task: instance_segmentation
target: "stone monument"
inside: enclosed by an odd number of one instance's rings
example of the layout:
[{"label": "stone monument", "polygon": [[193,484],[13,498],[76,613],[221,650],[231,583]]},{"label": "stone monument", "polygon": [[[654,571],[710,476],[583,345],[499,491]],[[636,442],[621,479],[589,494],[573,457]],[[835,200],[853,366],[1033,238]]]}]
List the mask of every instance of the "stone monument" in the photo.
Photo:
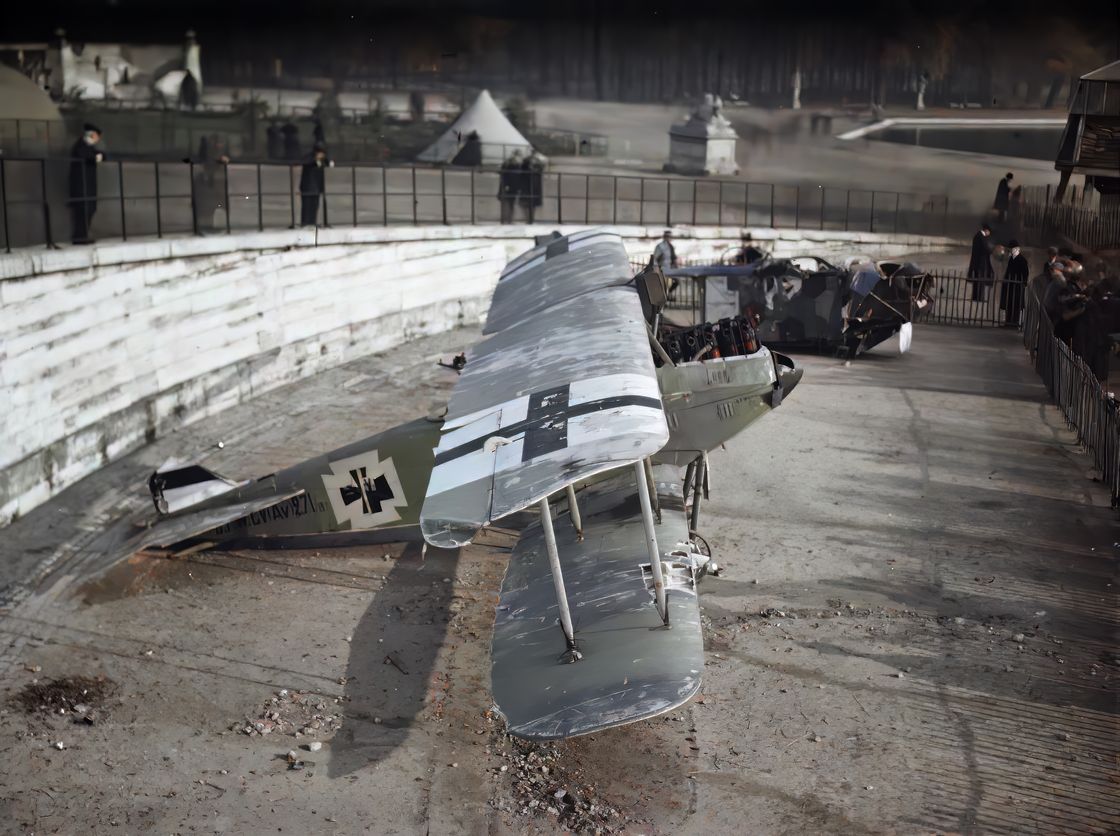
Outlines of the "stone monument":
[{"label": "stone monument", "polygon": [[737,174],[736,151],[737,134],[727,119],[722,114],[722,101],[719,96],[708,93],[686,122],[674,125],[670,128],[670,159],[663,169],[670,172],[697,176]]}]

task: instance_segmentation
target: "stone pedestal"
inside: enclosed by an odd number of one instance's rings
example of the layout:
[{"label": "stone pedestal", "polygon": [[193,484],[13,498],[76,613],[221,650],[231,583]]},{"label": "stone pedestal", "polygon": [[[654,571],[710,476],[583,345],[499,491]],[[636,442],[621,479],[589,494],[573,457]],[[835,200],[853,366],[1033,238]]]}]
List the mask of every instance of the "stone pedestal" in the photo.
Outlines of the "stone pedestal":
[{"label": "stone pedestal", "polygon": [[711,94],[705,94],[704,100],[686,122],[674,125],[670,130],[670,159],[663,169],[669,172],[697,176],[737,174],[736,151],[737,134],[727,119],[721,114],[722,102],[720,98]]}]

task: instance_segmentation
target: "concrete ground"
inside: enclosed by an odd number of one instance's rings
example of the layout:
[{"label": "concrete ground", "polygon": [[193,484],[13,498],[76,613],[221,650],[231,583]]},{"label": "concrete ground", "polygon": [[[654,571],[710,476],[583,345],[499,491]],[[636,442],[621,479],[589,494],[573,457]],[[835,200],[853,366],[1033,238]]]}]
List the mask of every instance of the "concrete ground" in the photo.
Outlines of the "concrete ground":
[{"label": "concrete ground", "polygon": [[[707,659],[702,696],[667,717],[564,743],[529,747],[510,741],[488,709],[488,638],[506,552],[474,546],[452,555],[402,546],[275,552],[205,552],[175,559],[138,557],[94,584],[81,575],[82,562],[121,518],[146,511],[143,478],[168,455],[195,456],[234,476],[258,475],[423,412],[448,390],[452,378],[432,362],[478,339],[477,330],[461,330],[363,360],[279,390],[155,443],[90,477],[6,529],[0,544],[0,678],[0,820],[14,833],[551,833],[579,827],[634,833],[1115,833],[1120,826],[1117,786],[1117,519],[1010,332],[920,326],[911,353],[898,358],[887,345],[850,365],[827,357],[800,357],[806,379],[779,410],[711,456],[714,481],[700,524],[725,571],[703,585]],[[17,699],[31,685],[76,675],[108,677],[110,691],[88,725],[68,714],[27,712]],[[289,769],[289,749],[305,768]]]}]

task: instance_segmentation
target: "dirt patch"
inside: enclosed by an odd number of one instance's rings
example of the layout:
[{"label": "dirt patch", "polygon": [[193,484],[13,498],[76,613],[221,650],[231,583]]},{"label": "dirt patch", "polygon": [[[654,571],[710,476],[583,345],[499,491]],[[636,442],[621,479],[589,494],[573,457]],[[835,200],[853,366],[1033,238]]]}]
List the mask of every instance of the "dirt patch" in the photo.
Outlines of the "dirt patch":
[{"label": "dirt patch", "polygon": [[508,780],[507,801],[496,800],[491,803],[504,812],[514,815],[523,822],[533,819],[554,822],[568,832],[593,834],[614,834],[623,832],[630,819],[614,804],[602,797],[584,777],[577,761],[565,756],[563,743],[532,743],[499,733],[493,748],[506,762],[498,768],[500,775]]},{"label": "dirt patch", "polygon": [[96,711],[101,710],[116,690],[116,684],[106,677],[74,676],[47,680],[36,680],[26,685],[11,697],[11,702],[23,709],[27,714],[60,715],[71,714],[78,718],[85,718],[92,722]]}]

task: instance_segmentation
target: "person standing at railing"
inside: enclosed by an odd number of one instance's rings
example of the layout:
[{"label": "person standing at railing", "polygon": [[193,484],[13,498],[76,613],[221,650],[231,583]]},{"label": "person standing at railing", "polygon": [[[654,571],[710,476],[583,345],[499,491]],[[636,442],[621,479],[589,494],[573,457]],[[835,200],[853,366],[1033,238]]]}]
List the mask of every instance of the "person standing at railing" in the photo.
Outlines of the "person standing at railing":
[{"label": "person standing at railing", "polygon": [[1000,306],[1005,312],[1005,327],[1018,327],[1023,307],[1023,297],[1030,270],[1028,261],[1021,251],[1019,244],[1015,239],[1008,243],[1009,257],[1003,280],[1000,296]]},{"label": "person standing at railing", "polygon": [[662,239],[656,246],[653,253],[653,264],[663,269],[678,267],[678,258],[674,247],[671,240],[671,230],[664,230]]},{"label": "person standing at railing", "polygon": [[543,204],[543,172],[545,164],[544,157],[534,150],[525,160],[522,166],[522,181],[523,189],[520,199],[521,204],[525,208],[529,224],[534,223],[535,211]]},{"label": "person standing at railing", "polygon": [[83,127],[83,136],[72,146],[69,174],[69,196],[72,224],[72,243],[78,245],[91,244],[90,226],[97,207],[98,184],[97,179],[97,167],[105,158],[104,152],[96,147],[102,136],[100,128],[87,122]]},{"label": "person standing at railing", "polygon": [[196,110],[200,101],[200,94],[198,82],[190,70],[187,70],[180,86],[179,95],[179,101],[181,108],[192,111]]},{"label": "person standing at railing", "polygon": [[1049,279],[1050,272],[1058,267],[1059,252],[1056,247],[1050,245],[1047,249],[1046,263],[1043,266],[1042,274]]},{"label": "person standing at railing", "polygon": [[304,163],[302,167],[300,183],[301,207],[301,226],[316,226],[320,200],[325,194],[325,169],[334,165],[333,161],[328,159],[325,146],[317,143],[314,147],[311,159]]},{"label": "person standing at railing", "polygon": [[499,177],[499,187],[498,198],[500,202],[500,217],[502,225],[512,223],[516,206],[520,195],[523,176],[521,154],[520,150],[514,150],[501,166]]},{"label": "person standing at railing", "polygon": [[1047,260],[1044,264],[1040,273],[1030,280],[1028,290],[1038,299],[1040,304],[1045,297],[1048,288],[1057,270],[1058,249],[1052,246],[1047,249]]},{"label": "person standing at railing", "polygon": [[1105,271],[1094,269],[1091,276],[1087,277],[1081,288],[1085,296],[1084,313],[1072,320],[1070,345],[1073,352],[1082,358],[1099,381],[1106,382],[1109,376],[1110,354],[1112,350],[1112,334],[1120,332],[1120,300],[1115,297],[1115,281],[1104,276]]},{"label": "person standing at railing", "polygon": [[280,130],[283,137],[283,151],[285,159],[296,161],[300,155],[299,129],[289,121],[284,124]]},{"label": "person standing at railing", "polygon": [[227,223],[229,208],[226,200],[229,157],[222,140],[218,135],[200,138],[197,156],[188,160],[194,164],[194,174],[192,186],[193,210],[199,233],[218,231],[219,227],[216,217],[219,210],[225,213]]},{"label": "person standing at railing", "polygon": [[474,167],[481,166],[483,161],[483,150],[480,136],[477,131],[472,130],[462,142],[462,146],[451,161],[451,165],[457,166]]},{"label": "person standing at railing", "polygon": [[283,158],[283,139],[280,128],[276,123],[272,123],[267,127],[266,136],[267,157],[271,160]]},{"label": "person standing at railing", "polygon": [[1010,183],[1013,178],[1013,172],[1008,172],[999,182],[993,206],[1001,223],[1007,221],[1007,215],[1010,204],[1010,199],[1011,187]]},{"label": "person standing at railing", "polygon": [[985,302],[987,297],[986,292],[988,287],[994,279],[994,271],[991,261],[992,246],[991,241],[991,228],[987,223],[983,223],[973,238],[971,255],[967,273],[967,277],[973,280],[972,284],[971,299],[976,302]]}]

